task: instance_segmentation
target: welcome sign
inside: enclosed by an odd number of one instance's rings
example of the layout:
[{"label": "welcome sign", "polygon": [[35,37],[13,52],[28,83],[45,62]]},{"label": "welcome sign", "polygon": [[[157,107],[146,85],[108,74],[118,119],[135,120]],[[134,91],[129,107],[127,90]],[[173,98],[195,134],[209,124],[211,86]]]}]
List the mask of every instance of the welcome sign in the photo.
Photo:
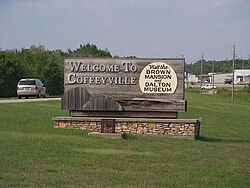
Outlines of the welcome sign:
[{"label": "welcome sign", "polygon": [[75,111],[84,111],[89,112],[102,111],[113,112],[117,111],[124,112],[174,112],[185,111],[186,107],[184,97],[184,59],[106,59],[85,58],[81,59],[65,59],[64,81],[65,91],[62,101],[62,108],[66,110]]}]

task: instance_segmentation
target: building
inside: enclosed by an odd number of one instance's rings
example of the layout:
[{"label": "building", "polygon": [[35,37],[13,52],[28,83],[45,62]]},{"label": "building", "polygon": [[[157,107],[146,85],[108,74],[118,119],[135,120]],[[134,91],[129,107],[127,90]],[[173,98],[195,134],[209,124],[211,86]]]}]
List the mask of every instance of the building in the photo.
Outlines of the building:
[{"label": "building", "polygon": [[185,72],[185,83],[191,84],[198,83],[198,81],[199,81],[197,76],[192,74],[188,73]]},{"label": "building", "polygon": [[223,84],[226,79],[228,79],[232,78],[232,73],[227,73],[221,74],[217,73],[215,74],[214,75],[214,83],[219,84]]},{"label": "building", "polygon": [[235,70],[234,75],[234,83],[237,84],[243,84],[250,83],[250,69],[242,69],[238,70]]}]

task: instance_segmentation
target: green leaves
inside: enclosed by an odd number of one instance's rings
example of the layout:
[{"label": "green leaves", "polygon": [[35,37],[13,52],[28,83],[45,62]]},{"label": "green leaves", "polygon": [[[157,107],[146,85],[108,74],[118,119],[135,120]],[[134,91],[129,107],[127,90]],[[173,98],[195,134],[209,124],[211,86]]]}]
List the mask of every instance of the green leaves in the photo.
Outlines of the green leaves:
[{"label": "green leaves", "polygon": [[96,45],[90,44],[88,43],[85,45],[80,44],[80,48],[77,49],[72,52],[73,51],[69,51],[70,58],[71,57],[107,57],[111,58],[112,57],[110,53],[107,48],[105,50],[99,49],[98,49]]},{"label": "green leaves", "polygon": [[16,86],[18,81],[22,78],[36,78],[41,79],[44,84],[46,85],[47,91],[49,95],[58,95],[63,94],[63,81],[64,59],[70,57],[105,57],[112,58],[111,54],[107,49],[103,50],[96,47],[98,46],[89,43],[85,45],[81,44],[80,47],[75,50],[68,49],[66,53],[59,49],[51,51],[46,49],[41,45],[37,46],[33,45],[28,49],[23,48],[20,50],[0,50],[0,97],[5,97],[16,96]]},{"label": "green leaves", "polygon": [[[215,61],[214,64],[214,70],[215,72],[226,73],[231,73],[232,71],[232,60],[224,60],[222,61]],[[201,60],[198,61],[192,64],[186,64],[186,72],[198,75],[200,74],[200,66]],[[242,68],[246,69],[250,69],[250,60],[236,59],[235,62],[235,69],[242,69]],[[208,60],[203,62],[203,73],[206,74],[212,72],[212,67],[213,61]]]}]

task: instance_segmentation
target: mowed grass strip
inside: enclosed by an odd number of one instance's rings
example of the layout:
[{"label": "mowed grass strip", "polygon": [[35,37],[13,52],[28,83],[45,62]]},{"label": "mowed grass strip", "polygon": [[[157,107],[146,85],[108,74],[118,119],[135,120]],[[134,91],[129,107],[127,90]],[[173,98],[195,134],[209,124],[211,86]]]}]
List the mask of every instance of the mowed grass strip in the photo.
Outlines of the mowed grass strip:
[{"label": "mowed grass strip", "polygon": [[54,129],[51,118],[55,116],[67,116],[67,112],[60,110],[60,102],[43,102],[12,104],[0,104],[0,187],[249,187],[250,157],[249,143],[250,107],[249,94],[239,95],[234,104],[230,103],[229,95],[200,95],[197,90],[187,90],[186,95],[188,102],[188,112],[179,114],[180,118],[202,118],[201,133],[201,139],[196,141],[169,139],[164,137],[131,135],[125,140],[114,140],[106,138],[87,137],[88,131],[74,130]]}]

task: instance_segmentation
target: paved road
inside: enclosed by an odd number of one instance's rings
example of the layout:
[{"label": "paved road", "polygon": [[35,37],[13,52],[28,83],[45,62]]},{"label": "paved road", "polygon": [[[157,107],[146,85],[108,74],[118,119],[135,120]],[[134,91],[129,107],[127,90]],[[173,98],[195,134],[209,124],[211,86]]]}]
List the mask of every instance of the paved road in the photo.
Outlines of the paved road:
[{"label": "paved road", "polygon": [[47,101],[58,101],[62,99],[60,98],[32,98],[28,99],[0,99],[0,103],[19,103],[28,102],[32,102]]}]

